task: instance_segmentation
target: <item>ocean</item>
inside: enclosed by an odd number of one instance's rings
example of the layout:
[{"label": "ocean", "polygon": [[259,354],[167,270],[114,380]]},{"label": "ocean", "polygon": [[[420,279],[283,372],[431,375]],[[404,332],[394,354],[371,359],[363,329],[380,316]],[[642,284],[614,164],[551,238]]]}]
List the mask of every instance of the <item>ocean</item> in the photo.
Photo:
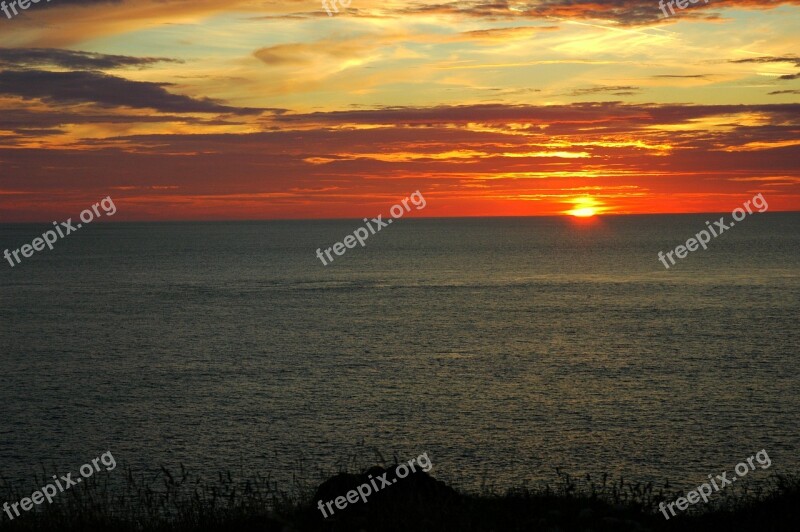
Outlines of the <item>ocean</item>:
[{"label": "ocean", "polygon": [[[469,490],[491,485],[501,490],[554,480],[556,467],[574,476],[606,474],[689,489],[765,448],[773,466],[750,476],[800,472],[800,230],[800,213],[755,213],[667,270],[656,257],[691,238],[719,215],[612,216],[593,218],[402,219],[324,267],[315,254],[364,224],[359,220],[186,223],[92,223],[12,268],[4,259],[0,266],[0,477],[29,483],[43,465],[65,473],[110,449],[118,463],[150,471],[182,465],[211,477],[222,471],[269,473],[279,483],[316,478],[345,464],[370,463],[377,456],[405,461],[427,451],[436,477]],[[51,227],[47,224],[0,225],[1,248],[17,249]]]}]

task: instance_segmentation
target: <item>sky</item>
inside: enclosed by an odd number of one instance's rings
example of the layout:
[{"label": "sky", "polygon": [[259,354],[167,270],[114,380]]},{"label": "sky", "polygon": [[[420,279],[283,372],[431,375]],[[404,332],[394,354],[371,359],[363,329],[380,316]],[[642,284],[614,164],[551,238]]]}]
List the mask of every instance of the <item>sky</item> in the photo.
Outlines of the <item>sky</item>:
[{"label": "sky", "polygon": [[0,222],[47,222],[66,219],[110,195],[118,209],[115,220],[219,220],[353,218],[376,215],[418,190],[427,198],[423,216],[545,216],[577,211],[604,214],[727,212],[761,192],[772,211],[800,211],[800,0],[703,0],[662,10],[657,0],[444,2],[352,0],[327,12],[321,0],[265,1],[153,0],[41,1],[9,17],[0,10]]}]

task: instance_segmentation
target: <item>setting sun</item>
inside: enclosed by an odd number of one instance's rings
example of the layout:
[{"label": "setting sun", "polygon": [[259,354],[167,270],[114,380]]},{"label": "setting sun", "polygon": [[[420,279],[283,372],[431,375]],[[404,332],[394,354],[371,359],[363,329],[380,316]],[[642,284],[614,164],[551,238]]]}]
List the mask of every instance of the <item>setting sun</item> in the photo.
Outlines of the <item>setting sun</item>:
[{"label": "setting sun", "polygon": [[597,213],[596,209],[589,207],[584,207],[582,208],[578,208],[568,211],[566,213],[576,217],[590,217],[596,215]]},{"label": "setting sun", "polygon": [[585,218],[594,216],[606,210],[602,203],[593,197],[589,196],[584,196],[569,200],[573,204],[573,208],[569,210],[563,211],[563,214]]}]

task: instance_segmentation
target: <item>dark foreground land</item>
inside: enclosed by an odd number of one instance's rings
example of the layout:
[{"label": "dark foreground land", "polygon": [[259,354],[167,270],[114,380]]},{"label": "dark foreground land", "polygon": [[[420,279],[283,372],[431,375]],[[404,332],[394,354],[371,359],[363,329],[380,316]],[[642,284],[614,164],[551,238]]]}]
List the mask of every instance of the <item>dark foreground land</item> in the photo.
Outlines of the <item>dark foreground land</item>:
[{"label": "dark foreground land", "polygon": [[[325,519],[317,508],[317,500],[330,501],[367,481],[370,473],[374,478],[388,470],[376,467],[359,474],[338,474],[304,495],[291,496],[278,490],[268,478],[261,477],[242,483],[234,482],[229,475],[221,475],[213,483],[190,476],[185,470],[175,475],[164,469],[162,478],[146,481],[129,470],[123,491],[94,481],[61,495],[61,499],[10,521],[5,513],[0,514],[0,531],[121,531],[299,532],[308,531],[605,531],[800,531],[800,478],[772,477],[769,486],[750,492],[715,493],[716,504],[696,504],[703,512],[666,519],[655,509],[661,500],[671,501],[684,493],[653,490],[652,486],[587,478],[577,482],[561,473],[559,486],[497,494],[486,493],[479,495],[461,493],[420,471],[369,496],[367,504],[359,501]],[[0,501],[15,502],[27,494],[0,483]]]}]

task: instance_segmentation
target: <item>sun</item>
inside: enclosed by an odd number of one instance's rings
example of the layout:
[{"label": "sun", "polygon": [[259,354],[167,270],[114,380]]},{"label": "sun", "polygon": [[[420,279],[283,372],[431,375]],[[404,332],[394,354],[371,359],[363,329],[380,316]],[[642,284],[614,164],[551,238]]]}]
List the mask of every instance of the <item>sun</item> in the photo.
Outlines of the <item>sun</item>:
[{"label": "sun", "polygon": [[566,211],[566,213],[576,217],[591,217],[597,215],[597,210],[592,207],[581,207],[583,208],[578,208]]},{"label": "sun", "polygon": [[569,210],[563,211],[563,214],[581,218],[588,218],[593,217],[607,210],[607,208],[602,202],[591,196],[579,196],[568,201],[573,204],[573,208]]}]

